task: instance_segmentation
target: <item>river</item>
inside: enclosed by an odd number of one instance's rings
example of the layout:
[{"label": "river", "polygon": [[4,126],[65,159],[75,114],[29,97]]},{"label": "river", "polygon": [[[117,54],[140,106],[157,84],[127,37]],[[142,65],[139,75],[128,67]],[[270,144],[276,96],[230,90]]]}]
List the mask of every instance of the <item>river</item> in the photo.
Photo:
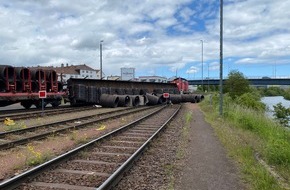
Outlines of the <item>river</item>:
[{"label": "river", "polygon": [[261,102],[262,102],[267,105],[268,110],[266,114],[273,118],[273,114],[274,110],[273,106],[281,102],[284,107],[289,108],[290,106],[290,102],[289,100],[285,100],[283,96],[274,96],[270,97],[265,97],[261,98]]}]

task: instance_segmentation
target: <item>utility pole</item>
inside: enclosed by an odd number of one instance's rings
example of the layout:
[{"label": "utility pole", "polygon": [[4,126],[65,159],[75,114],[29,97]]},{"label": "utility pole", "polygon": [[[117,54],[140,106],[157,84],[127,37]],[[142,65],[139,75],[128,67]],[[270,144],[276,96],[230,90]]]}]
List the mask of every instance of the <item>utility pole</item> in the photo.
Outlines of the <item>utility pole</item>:
[{"label": "utility pole", "polygon": [[201,57],[202,71],[202,91],[204,91],[203,78],[203,40],[199,40],[201,41]]},{"label": "utility pole", "polygon": [[223,0],[220,0],[220,94],[219,111],[219,115],[222,116],[223,114]]},{"label": "utility pole", "polygon": [[100,45],[99,43],[100,47],[100,80],[102,80],[102,46],[103,40],[100,40]]}]

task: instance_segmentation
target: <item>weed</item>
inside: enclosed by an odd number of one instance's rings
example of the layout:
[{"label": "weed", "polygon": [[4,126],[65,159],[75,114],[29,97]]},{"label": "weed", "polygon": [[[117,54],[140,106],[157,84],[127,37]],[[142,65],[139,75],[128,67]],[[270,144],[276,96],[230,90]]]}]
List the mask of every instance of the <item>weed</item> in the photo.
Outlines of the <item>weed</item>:
[{"label": "weed", "polygon": [[28,154],[26,160],[26,165],[31,166],[33,166],[43,163],[53,156],[49,153],[44,153],[44,154],[40,152],[35,150],[35,147],[34,147],[30,144],[27,145]]},{"label": "weed", "polygon": [[174,165],[170,164],[165,164],[164,167],[166,175],[167,176],[169,176],[170,180],[169,179],[169,184],[167,188],[168,189],[170,190],[174,190],[174,172],[175,168],[174,170]]}]

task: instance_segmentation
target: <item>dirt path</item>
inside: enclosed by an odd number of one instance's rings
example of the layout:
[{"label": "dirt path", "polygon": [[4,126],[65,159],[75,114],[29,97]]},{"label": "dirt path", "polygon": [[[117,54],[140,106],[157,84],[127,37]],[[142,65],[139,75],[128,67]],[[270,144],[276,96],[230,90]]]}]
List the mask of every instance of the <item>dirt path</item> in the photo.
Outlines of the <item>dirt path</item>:
[{"label": "dirt path", "polygon": [[246,189],[240,178],[237,170],[233,162],[228,158],[224,149],[217,137],[216,137],[212,128],[204,119],[203,114],[197,104],[187,104],[193,113],[193,117],[192,121],[190,125],[189,133],[190,139],[188,146],[188,150],[179,183],[177,183],[176,190],[231,190]]}]

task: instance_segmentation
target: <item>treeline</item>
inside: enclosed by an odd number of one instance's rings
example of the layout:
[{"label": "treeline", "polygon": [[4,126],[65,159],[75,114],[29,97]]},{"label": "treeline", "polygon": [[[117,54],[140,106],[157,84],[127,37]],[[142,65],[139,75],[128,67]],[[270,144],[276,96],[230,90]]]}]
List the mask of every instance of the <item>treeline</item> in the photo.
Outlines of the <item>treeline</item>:
[{"label": "treeline", "polygon": [[258,90],[262,97],[263,96],[283,96],[286,100],[290,100],[290,88],[284,89],[283,89],[279,87],[270,87],[268,88],[264,88],[258,89]]},{"label": "treeline", "polygon": [[[265,112],[266,110],[266,105],[261,102],[261,97],[266,96],[282,96],[286,99],[290,100],[290,89],[283,89],[279,87],[275,87],[263,88],[258,89],[250,86],[249,82],[241,72],[233,70],[229,74],[229,76],[225,83],[223,92],[224,94],[225,104],[236,104],[246,108],[252,109],[256,111]],[[290,127],[290,108],[286,108],[281,105],[283,104],[279,104],[274,106],[274,117],[276,121],[285,127]],[[214,94],[213,99],[217,98],[219,95],[217,88],[213,90],[217,93],[210,93]]]}]

